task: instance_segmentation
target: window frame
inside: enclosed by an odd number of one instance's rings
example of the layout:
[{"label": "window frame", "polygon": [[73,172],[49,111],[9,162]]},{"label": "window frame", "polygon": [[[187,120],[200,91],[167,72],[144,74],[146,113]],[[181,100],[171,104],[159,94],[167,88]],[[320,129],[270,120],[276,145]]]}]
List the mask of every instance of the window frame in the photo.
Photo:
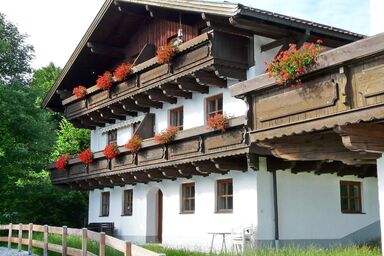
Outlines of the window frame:
[{"label": "window frame", "polygon": [[[193,214],[195,211],[195,202],[196,195],[195,186],[195,182],[188,182],[190,183],[185,183],[181,184],[181,210],[180,212],[184,214]],[[189,187],[193,187],[193,196],[188,197],[188,198],[185,196],[186,188],[191,188]],[[193,200],[193,209],[189,210],[185,209],[185,203],[187,199],[188,200],[190,205]]]},{"label": "window frame", "polygon": [[[215,116],[213,115],[219,114],[223,114],[223,104],[224,106],[223,94],[221,93],[222,94],[213,95],[215,96],[207,97],[205,100],[205,116],[206,116],[205,120],[207,123],[207,121],[210,117],[210,115]],[[216,109],[215,111],[208,112],[209,104],[210,101],[215,101]],[[222,103],[222,109],[220,110],[217,108],[219,107],[218,100],[221,99]]]},{"label": "window frame", "polygon": [[[112,143],[117,145],[117,129],[112,130],[108,131],[107,136],[107,145],[112,144]],[[112,134],[114,134],[115,138],[114,140],[111,140]]]},{"label": "window frame", "polygon": [[[124,191],[123,189],[122,206],[122,216],[132,216],[133,214],[133,189],[125,189]],[[130,204],[130,211],[126,210],[129,208],[125,207],[128,205],[126,204]],[[127,196],[126,198],[126,194],[128,194]]]},{"label": "window frame", "polygon": [[[216,181],[216,213],[232,213],[233,211],[234,205],[233,186],[233,179],[231,178],[227,178],[229,179],[221,179]],[[228,184],[231,183],[232,185],[232,194],[225,195],[221,195],[220,192],[220,185],[223,184]],[[232,208],[226,208],[221,209],[220,206],[220,199],[223,197],[227,198],[226,199],[226,204],[228,207],[228,198],[232,197]]]},{"label": "window frame", "polygon": [[[177,107],[169,110],[169,124],[170,126],[174,126],[178,128],[179,130],[183,130],[184,120],[184,110],[183,106],[179,106],[181,107]],[[182,120],[181,125],[176,125],[172,124],[172,115],[173,113],[181,113],[181,118]],[[180,122],[180,114],[178,115],[178,119]]]},{"label": "window frame", "polygon": [[[100,217],[107,217],[109,216],[110,204],[110,192],[108,191],[104,192],[101,192],[100,209]],[[108,195],[107,197],[108,199],[108,203],[105,203],[105,196]],[[106,211],[104,211],[104,206],[106,206]]]},{"label": "window frame", "polygon": [[[340,183],[340,204],[341,212],[346,214],[353,213],[351,214],[357,213],[355,214],[363,213],[362,210],[362,183],[358,181],[349,181],[341,180]],[[356,198],[352,195],[351,197],[350,192],[350,187],[352,186],[356,186],[357,184],[358,190],[358,194],[357,198],[358,202],[358,210],[352,210],[352,206],[350,204],[350,200],[354,200]],[[343,209],[342,204],[342,199],[347,199],[348,204],[347,207],[349,209]],[[342,196],[342,186],[347,186],[347,196]]]}]

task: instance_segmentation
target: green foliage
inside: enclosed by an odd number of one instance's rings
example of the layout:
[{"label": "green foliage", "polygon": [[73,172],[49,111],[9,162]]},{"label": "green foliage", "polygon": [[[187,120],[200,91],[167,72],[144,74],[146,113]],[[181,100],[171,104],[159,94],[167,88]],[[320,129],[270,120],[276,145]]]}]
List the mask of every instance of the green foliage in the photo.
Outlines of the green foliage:
[{"label": "green foliage", "polygon": [[52,155],[51,160],[54,161],[60,156],[64,154],[76,155],[77,154],[89,147],[90,139],[90,134],[89,130],[83,129],[78,129],[73,126],[74,125],[64,118],[60,122],[58,133],[57,131],[57,139],[56,144],[54,147]]},{"label": "green foliage", "polygon": [[31,72],[30,61],[33,56],[33,47],[25,42],[26,35],[20,34],[16,26],[10,22],[6,20],[5,16],[0,12],[0,83],[10,85],[16,81],[24,81]]},{"label": "green foliage", "polygon": [[37,97],[36,104],[40,106],[46,94],[55,82],[61,71],[60,67],[56,67],[53,63],[49,63],[46,67],[43,67],[35,71],[33,75],[33,79],[31,85],[37,92]]}]

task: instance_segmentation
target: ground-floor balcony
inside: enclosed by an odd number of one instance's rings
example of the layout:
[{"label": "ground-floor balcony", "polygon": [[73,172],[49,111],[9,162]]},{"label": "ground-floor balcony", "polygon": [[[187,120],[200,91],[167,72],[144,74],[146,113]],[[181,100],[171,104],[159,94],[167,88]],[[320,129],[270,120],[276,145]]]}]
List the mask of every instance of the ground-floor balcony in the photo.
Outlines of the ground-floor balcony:
[{"label": "ground-floor balcony", "polygon": [[123,186],[127,184],[146,183],[151,181],[172,180],[179,178],[190,178],[194,176],[207,176],[212,173],[226,174],[229,170],[248,171],[248,158],[252,162],[257,160],[250,155],[250,150],[248,145],[247,132],[243,125],[244,117],[230,119],[226,132],[215,131],[204,126],[180,131],[173,142],[166,144],[157,144],[153,138],[145,139],[142,143],[142,147],[137,154],[133,154],[123,146],[119,147],[121,154],[110,161],[100,152],[95,152],[93,162],[88,165],[83,164],[78,158],[69,159],[67,168],[63,170],[56,169],[54,164],[49,165],[53,184],[72,189],[87,190],[106,187]]}]

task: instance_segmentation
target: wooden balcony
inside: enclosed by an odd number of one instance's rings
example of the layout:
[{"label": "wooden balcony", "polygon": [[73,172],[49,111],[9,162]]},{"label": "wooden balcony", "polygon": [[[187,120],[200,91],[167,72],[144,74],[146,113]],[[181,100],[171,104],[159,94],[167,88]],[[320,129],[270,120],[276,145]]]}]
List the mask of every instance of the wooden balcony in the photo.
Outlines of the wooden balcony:
[{"label": "wooden balcony", "polygon": [[270,149],[273,155],[290,161],[301,160],[338,160],[351,165],[374,164],[376,160],[384,150],[384,33],[373,37],[361,40],[326,52],[320,55],[315,65],[309,68],[302,78],[303,85],[299,87],[281,87],[265,74],[244,82],[239,83],[231,88],[231,95],[242,98],[249,104],[248,125],[251,130],[250,137],[252,142]]},{"label": "wooden balcony", "polygon": [[[141,149],[137,155],[132,155],[128,150],[123,147],[119,147],[121,154],[110,162],[103,156],[103,152],[96,152],[94,155],[94,162],[87,166],[82,163],[76,158],[69,160],[69,165],[67,170],[56,170],[54,163],[48,167],[51,171],[51,177],[53,184],[72,189],[85,189],[83,190],[129,184],[144,183],[152,181],[160,181],[164,179],[189,178],[196,175],[202,176],[206,176],[212,173],[219,173],[224,174],[231,170],[248,171],[247,160],[249,149],[246,131],[243,125],[244,121],[244,117],[230,119],[229,128],[223,133],[209,129],[205,127],[201,127],[180,131],[173,142],[165,145],[156,144],[152,137],[143,141]],[[254,167],[257,168],[257,159],[251,157],[251,162],[254,161]]]},{"label": "wooden balcony", "polygon": [[[208,93],[210,87],[223,87],[227,85],[226,79],[230,78],[241,80],[245,80],[248,66],[248,46],[249,42],[248,38],[212,31],[201,35],[179,46],[177,54],[171,64],[159,65],[155,57],[134,67],[132,72],[126,81],[114,84],[110,91],[100,91],[96,85],[88,88],[86,97],[79,100],[74,95],[64,99],[62,103],[65,108],[65,116],[77,126],[92,129],[97,126],[103,126],[107,123],[112,123],[127,116],[135,116],[139,112],[148,112],[150,107],[157,108],[162,108],[163,103],[175,104],[178,98],[188,99],[192,97],[192,92]],[[235,45],[228,43],[236,41]]]}]

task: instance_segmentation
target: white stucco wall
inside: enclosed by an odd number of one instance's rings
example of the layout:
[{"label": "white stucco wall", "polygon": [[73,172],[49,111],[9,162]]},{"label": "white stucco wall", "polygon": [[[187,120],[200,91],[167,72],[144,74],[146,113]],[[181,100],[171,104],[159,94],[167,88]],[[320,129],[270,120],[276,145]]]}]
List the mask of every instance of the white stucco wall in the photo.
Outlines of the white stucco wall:
[{"label": "white stucco wall", "polygon": [[[378,190],[379,194],[378,194],[380,202],[379,206],[380,212],[380,216],[384,217],[384,154],[382,154],[382,155],[377,161],[377,169],[378,181],[378,185],[379,189]],[[382,249],[383,251],[384,243],[384,222],[381,222],[381,239]]]}]

